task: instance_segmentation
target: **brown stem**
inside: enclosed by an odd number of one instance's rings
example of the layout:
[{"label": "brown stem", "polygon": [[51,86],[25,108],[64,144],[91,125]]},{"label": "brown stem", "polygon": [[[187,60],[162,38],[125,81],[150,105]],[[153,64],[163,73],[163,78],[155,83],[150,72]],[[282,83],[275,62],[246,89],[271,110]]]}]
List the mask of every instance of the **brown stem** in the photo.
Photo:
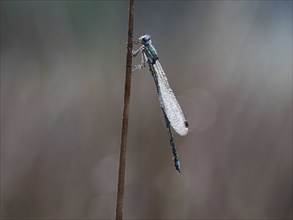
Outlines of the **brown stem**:
[{"label": "brown stem", "polygon": [[125,81],[124,100],[124,104],[122,124],[121,144],[120,151],[119,167],[118,182],[117,202],[116,207],[116,220],[122,220],[123,216],[123,205],[124,189],[125,171],[126,157],[127,137],[128,129],[129,107],[130,98],[131,84],[131,74],[132,56],[131,52],[133,47],[132,39],[133,33],[134,8],[134,0],[129,0],[129,7],[128,30],[128,43],[127,47],[128,47],[127,53],[126,64],[126,76]]}]

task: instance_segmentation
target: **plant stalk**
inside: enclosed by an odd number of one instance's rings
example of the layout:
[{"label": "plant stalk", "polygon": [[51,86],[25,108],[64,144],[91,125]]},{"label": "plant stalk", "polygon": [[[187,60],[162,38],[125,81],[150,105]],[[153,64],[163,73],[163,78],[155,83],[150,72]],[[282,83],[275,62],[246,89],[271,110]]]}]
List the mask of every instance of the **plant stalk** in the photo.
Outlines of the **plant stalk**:
[{"label": "plant stalk", "polygon": [[131,88],[132,56],[131,52],[133,47],[132,36],[133,38],[133,31],[134,9],[134,0],[129,0],[129,7],[128,30],[128,36],[126,65],[125,90],[124,91],[124,106],[123,111],[122,128],[121,139],[120,154],[119,163],[118,186],[117,196],[116,211],[116,220],[123,220],[123,208],[124,186],[125,178],[126,156],[127,141],[128,127],[129,110],[130,96]]}]

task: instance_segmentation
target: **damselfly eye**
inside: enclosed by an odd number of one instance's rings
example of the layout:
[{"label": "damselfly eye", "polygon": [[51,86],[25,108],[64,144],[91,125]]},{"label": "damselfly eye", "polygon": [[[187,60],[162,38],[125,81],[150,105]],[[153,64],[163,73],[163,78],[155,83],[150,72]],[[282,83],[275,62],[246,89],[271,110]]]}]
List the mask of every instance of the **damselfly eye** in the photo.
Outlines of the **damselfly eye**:
[{"label": "damselfly eye", "polygon": [[150,37],[150,35],[144,35],[139,38],[139,39],[142,44],[147,44],[151,42]]}]

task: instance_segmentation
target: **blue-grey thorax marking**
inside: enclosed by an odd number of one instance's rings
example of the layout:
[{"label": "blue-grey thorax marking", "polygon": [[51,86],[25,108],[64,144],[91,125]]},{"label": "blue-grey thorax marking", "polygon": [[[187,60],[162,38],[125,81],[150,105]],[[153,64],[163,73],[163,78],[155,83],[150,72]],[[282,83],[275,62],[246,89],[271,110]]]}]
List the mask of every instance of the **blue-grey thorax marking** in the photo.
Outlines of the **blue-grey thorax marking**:
[{"label": "blue-grey thorax marking", "polygon": [[150,65],[155,64],[158,59],[157,51],[156,50],[152,44],[150,43],[148,44],[146,44],[144,49],[143,50],[147,57],[148,61],[148,62]]}]

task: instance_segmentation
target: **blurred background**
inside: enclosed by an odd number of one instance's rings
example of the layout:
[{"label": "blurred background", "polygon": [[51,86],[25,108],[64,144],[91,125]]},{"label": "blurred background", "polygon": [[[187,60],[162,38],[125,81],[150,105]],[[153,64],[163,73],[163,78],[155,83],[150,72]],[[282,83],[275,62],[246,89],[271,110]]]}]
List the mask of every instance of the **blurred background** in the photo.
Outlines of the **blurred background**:
[{"label": "blurred background", "polygon": [[[128,140],[124,212],[124,219],[292,219],[292,1],[137,1],[135,5],[135,37],[149,33],[159,54],[161,64],[190,124],[190,133],[183,138],[174,133],[183,172],[178,175],[173,165],[171,149],[153,80],[147,68],[132,75],[132,86]],[[118,168],[125,73],[128,9],[128,1],[1,1],[1,210],[3,219],[113,219],[115,215]],[[133,61],[140,64],[140,56]]]}]

